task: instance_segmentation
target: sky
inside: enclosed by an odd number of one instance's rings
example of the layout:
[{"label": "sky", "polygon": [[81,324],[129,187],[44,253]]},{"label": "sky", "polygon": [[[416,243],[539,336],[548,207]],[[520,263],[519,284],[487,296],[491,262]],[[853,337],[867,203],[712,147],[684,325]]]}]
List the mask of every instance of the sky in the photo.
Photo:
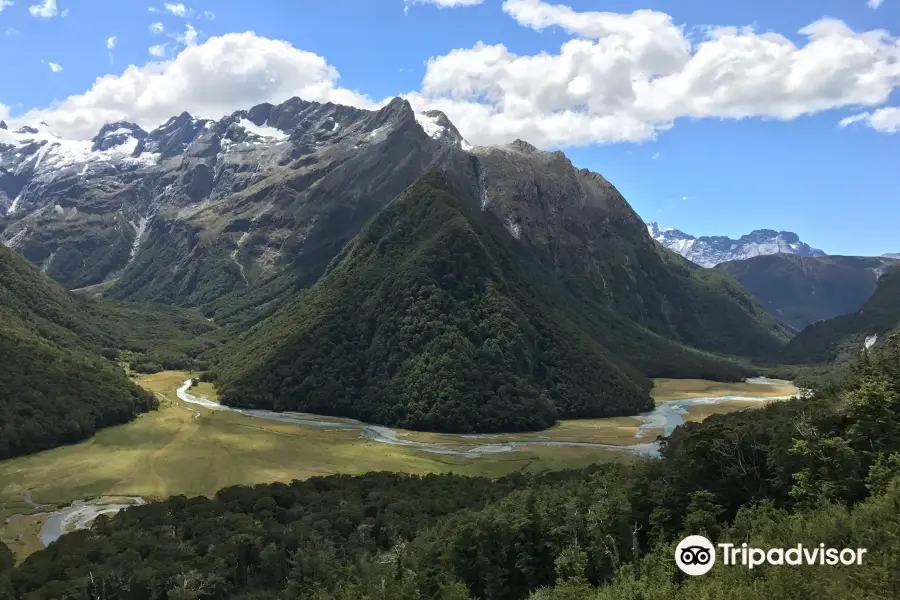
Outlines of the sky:
[{"label": "sky", "polygon": [[643,218],[696,235],[738,236],[758,228],[795,231],[806,242],[831,254],[875,255],[900,251],[900,13],[900,0],[734,0],[726,3],[703,0],[419,0],[223,0],[157,4],[134,0],[0,0],[0,118],[13,124],[46,121],[62,137],[89,139],[107,122],[125,119],[149,129],[186,110],[197,117],[214,118],[264,102],[280,103],[291,96],[376,109],[397,95],[407,98],[416,110],[442,109],[472,144],[497,144],[522,139],[544,149],[563,149],[577,167],[598,171],[613,183]]}]

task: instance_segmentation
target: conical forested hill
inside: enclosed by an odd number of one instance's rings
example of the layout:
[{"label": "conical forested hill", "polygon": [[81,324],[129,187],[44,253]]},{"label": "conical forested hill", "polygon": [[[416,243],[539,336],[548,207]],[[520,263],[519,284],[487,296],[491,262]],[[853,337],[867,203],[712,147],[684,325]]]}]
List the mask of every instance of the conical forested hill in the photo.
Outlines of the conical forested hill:
[{"label": "conical forested hill", "polygon": [[[743,370],[721,359],[689,349],[652,332],[602,302],[586,302],[582,290],[548,267],[534,247],[516,238],[493,212],[481,209],[465,186],[470,179],[448,171],[434,171],[415,183],[370,222],[331,264],[322,279],[274,316],[232,343],[223,353],[218,370],[222,401],[230,405],[331,414],[408,428],[448,431],[493,431],[543,428],[559,417],[599,417],[634,413],[651,408],[649,375],[738,378]],[[704,300],[706,282],[702,280],[686,292]],[[752,302],[737,285],[719,294],[742,293],[741,301]],[[746,316],[744,325],[759,326]]]}]

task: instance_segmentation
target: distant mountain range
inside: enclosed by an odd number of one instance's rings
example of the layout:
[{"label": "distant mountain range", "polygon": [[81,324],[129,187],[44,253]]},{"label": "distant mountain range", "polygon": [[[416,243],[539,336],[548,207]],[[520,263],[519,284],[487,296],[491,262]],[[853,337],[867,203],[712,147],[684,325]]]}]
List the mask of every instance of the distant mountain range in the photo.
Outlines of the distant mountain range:
[{"label": "distant mountain range", "polygon": [[798,235],[792,232],[763,229],[753,231],[736,240],[725,236],[708,236],[696,237],[673,228],[662,228],[655,222],[647,225],[651,237],[664,246],[696,264],[705,267],[713,267],[723,262],[746,259],[758,256],[777,254],[790,254],[809,257],[826,256],[823,251],[813,248],[800,240]]},{"label": "distant mountain range", "polygon": [[859,309],[875,291],[879,278],[899,261],[888,257],[802,256],[781,253],[722,263],[714,267],[729,273],[757,298],[770,313],[790,328],[798,331],[817,321],[851,313]]}]

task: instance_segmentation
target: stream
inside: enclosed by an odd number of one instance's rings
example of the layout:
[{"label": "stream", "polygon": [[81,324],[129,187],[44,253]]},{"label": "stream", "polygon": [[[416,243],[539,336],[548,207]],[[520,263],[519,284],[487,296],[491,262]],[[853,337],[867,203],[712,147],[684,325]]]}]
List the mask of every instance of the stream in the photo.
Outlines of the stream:
[{"label": "stream", "polygon": [[[177,396],[185,403],[214,410],[238,413],[253,418],[325,429],[344,430],[360,430],[362,438],[385,444],[404,447],[429,453],[467,458],[511,452],[530,446],[583,447],[620,451],[651,458],[659,458],[659,440],[628,445],[585,442],[537,441],[515,441],[489,442],[503,434],[458,434],[459,442],[470,443],[474,440],[484,440],[483,444],[463,449],[444,444],[402,439],[394,429],[350,419],[335,419],[304,413],[231,408],[189,393],[192,382],[189,378],[177,389]],[[45,548],[68,531],[87,528],[99,514],[114,514],[127,507],[146,503],[142,497],[120,497],[124,502],[107,504],[76,501],[67,507],[52,513],[42,527],[41,540]],[[724,396],[675,400],[661,404],[652,411],[635,416],[643,422],[634,437],[641,440],[651,429],[663,429],[663,437],[668,436],[680,425],[685,423],[684,416],[690,406],[718,404],[733,401],[763,402],[788,399],[792,396],[766,397]],[[762,378],[752,378],[747,383],[776,384],[782,383]],[[37,508],[48,506],[35,504],[28,494],[25,501]]]},{"label": "stream", "polygon": [[[177,389],[177,396],[184,402],[212,409],[237,413],[256,418],[327,429],[360,430],[362,437],[376,442],[405,447],[430,453],[470,458],[476,458],[484,455],[511,452],[526,446],[585,447],[620,451],[653,458],[659,457],[659,441],[622,445],[586,442],[518,441],[488,443],[463,450],[444,444],[401,439],[395,430],[350,419],[331,420],[307,413],[281,412],[253,409],[235,409],[188,393],[193,381],[189,378]],[[728,396],[683,399],[663,403],[650,412],[635,416],[643,422],[634,437],[641,440],[649,429],[663,429],[663,437],[670,435],[674,429],[685,422],[683,417],[690,406],[718,404],[733,401],[748,401],[763,402],[788,399],[793,396],[769,397]],[[461,442],[476,439],[487,440],[498,437],[498,434],[467,434],[458,436]],[[755,378],[747,382],[754,383],[779,384],[764,378]]]}]

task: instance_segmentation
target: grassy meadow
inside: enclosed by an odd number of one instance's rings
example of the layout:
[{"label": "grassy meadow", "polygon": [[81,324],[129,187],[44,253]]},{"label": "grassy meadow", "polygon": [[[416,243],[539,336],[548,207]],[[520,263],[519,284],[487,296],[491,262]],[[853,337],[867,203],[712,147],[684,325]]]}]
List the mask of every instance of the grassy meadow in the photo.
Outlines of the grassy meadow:
[{"label": "grassy meadow", "polygon": [[[185,404],[177,398],[175,391],[192,373],[171,371],[136,378],[140,385],[158,395],[161,407],[128,424],[104,429],[85,442],[0,462],[0,516],[4,521],[0,536],[21,559],[39,548],[39,530],[47,515],[23,501],[28,493],[34,502],[53,505],[102,496],[141,496],[150,501],[180,494],[210,496],[223,487],[285,481],[338,473],[361,474],[373,471],[399,471],[417,474],[450,472],[495,477],[517,471],[531,472],[584,466],[604,460],[637,460],[626,452],[578,447],[527,447],[514,452],[470,458],[446,456],[361,439],[359,430],[323,429],[265,420]],[[663,432],[651,430],[641,439],[633,438],[642,421],[633,417],[562,421],[547,431],[474,438],[419,432],[397,431],[399,438],[463,448],[506,441],[543,441],[596,442],[623,445],[652,441]],[[681,398],[733,394],[765,397],[791,394],[790,385],[724,384],[699,380],[658,380],[653,394],[658,403]],[[685,419],[698,420],[712,414],[762,404],[738,401],[722,405],[692,407]],[[200,383],[190,393],[216,400],[215,388],[209,383]]]}]

